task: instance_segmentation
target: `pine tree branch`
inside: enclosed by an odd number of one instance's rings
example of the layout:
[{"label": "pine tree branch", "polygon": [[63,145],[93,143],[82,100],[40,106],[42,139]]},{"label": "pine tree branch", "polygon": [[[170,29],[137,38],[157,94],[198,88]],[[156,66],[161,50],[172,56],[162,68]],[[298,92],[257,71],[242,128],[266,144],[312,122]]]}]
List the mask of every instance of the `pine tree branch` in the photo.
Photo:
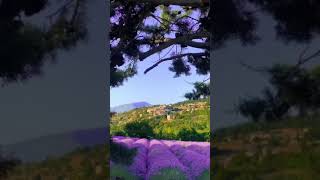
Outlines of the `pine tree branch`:
[{"label": "pine tree branch", "polygon": [[178,59],[183,57],[188,56],[199,57],[207,55],[207,53],[205,52],[201,52],[203,53],[190,53],[180,54],[175,56],[171,56],[171,57],[160,60],[148,68],[144,71],[144,74],[148,73],[148,72],[156,67],[160,64],[166,61]]},{"label": "pine tree branch", "polygon": [[180,44],[189,43],[191,47],[191,45],[195,46],[196,45],[200,45],[196,42],[188,42],[194,39],[207,38],[209,37],[209,34],[204,32],[200,32],[202,33],[189,34],[175,38],[163,43],[156,47],[151,49],[148,51],[140,54],[139,57],[140,61],[142,61],[148,57],[169,47],[176,44]]}]

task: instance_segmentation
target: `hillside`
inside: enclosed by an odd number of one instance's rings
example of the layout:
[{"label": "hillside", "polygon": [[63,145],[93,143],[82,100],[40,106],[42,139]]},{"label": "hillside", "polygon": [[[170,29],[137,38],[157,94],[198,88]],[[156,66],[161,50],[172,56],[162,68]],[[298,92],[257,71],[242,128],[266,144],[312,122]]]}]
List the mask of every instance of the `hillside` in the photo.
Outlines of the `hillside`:
[{"label": "hillside", "polygon": [[7,145],[3,147],[5,151],[15,154],[19,159],[25,162],[32,162],[44,160],[47,156],[54,157],[59,157],[65,154],[73,151],[78,148],[89,147],[97,145],[106,143],[106,139],[108,132],[107,128],[94,128],[90,129],[77,130],[63,133],[49,135],[36,138],[13,144]]},{"label": "hillside", "polygon": [[213,172],[212,178],[219,180],[229,179],[240,180],[253,179],[262,180],[275,179],[273,180],[288,179],[317,180],[320,175],[320,122],[318,116],[310,119],[290,119],[279,122],[265,123],[249,123],[219,130],[215,133],[215,137],[211,147],[213,152],[212,158],[216,164],[211,167]]},{"label": "hillside", "polygon": [[106,145],[100,145],[95,147],[87,148],[83,148],[79,149],[67,154],[62,157],[54,159],[52,158],[36,163],[24,164],[16,167],[13,171],[9,173],[9,177],[4,178],[7,180],[71,180],[104,180],[108,178],[108,165],[107,167],[108,151]]},{"label": "hillside", "polygon": [[136,109],[131,111],[114,115],[111,120],[110,127],[110,135],[116,135],[145,138],[162,139],[188,140],[199,141],[209,141],[210,123],[210,106],[209,99],[203,99],[205,100],[190,101],[186,101],[170,105],[158,105]]}]

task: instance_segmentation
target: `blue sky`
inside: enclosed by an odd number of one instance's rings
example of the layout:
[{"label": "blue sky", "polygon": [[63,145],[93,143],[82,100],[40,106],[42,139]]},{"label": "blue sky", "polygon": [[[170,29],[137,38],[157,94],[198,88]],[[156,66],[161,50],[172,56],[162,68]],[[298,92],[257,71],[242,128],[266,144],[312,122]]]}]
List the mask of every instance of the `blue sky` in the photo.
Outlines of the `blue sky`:
[{"label": "blue sky", "polygon": [[[146,59],[142,62],[138,62],[138,74],[124,83],[124,85],[116,88],[111,88],[110,93],[110,106],[113,107],[119,105],[135,102],[141,101],[145,101],[153,105],[158,104],[165,104],[178,102],[186,100],[183,96],[186,92],[190,91],[194,88],[190,83],[197,81],[202,81],[208,78],[210,76],[197,75],[194,68],[192,68],[192,74],[189,76],[182,75],[182,76],[174,79],[174,73],[168,70],[171,64],[170,61],[162,63],[157,67],[145,74],[142,72],[159,60],[159,57],[164,58],[164,56],[168,57],[168,51],[172,48],[170,47],[163,51],[159,54],[155,54]],[[158,24],[158,22],[150,17],[145,20],[145,24]],[[189,48],[183,52],[201,52],[200,49],[193,48]],[[190,16],[198,18],[200,12],[194,11]],[[176,6],[170,6],[175,10],[181,9],[180,7]],[[159,15],[160,11],[159,8],[154,14]]]},{"label": "blue sky", "polygon": [[[143,74],[143,71],[150,66],[159,59],[157,54],[152,56],[151,56],[138,64],[138,74],[124,83],[124,85],[116,88],[111,88],[110,93],[110,106],[112,107],[118,105],[130,103],[140,101],[145,101],[151,104],[165,104],[183,101],[186,99],[182,96],[188,91],[192,91],[193,86],[187,82],[204,81],[209,75],[205,76],[201,75],[197,75],[194,68],[192,68],[192,74],[188,76],[183,75],[177,78],[172,78],[174,77],[174,73],[168,70],[171,62],[163,63],[146,74]],[[198,52],[199,50],[190,48],[190,52]],[[166,54],[164,52],[160,54]]]}]

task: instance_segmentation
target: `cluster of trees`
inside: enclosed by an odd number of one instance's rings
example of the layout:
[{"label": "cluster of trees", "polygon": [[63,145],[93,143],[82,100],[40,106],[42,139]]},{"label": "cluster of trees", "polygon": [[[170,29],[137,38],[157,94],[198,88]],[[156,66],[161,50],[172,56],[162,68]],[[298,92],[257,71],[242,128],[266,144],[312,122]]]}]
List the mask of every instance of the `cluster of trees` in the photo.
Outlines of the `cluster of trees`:
[{"label": "cluster of trees", "polygon": [[302,117],[312,114],[318,113],[320,106],[320,66],[316,66],[310,69],[302,68],[295,65],[281,65],[279,64],[265,70],[269,75],[269,81],[272,87],[268,87],[263,90],[263,97],[251,97],[242,99],[238,107],[239,112],[243,115],[250,118],[255,121],[263,119],[268,121],[273,120],[278,120],[289,115],[295,115],[289,113],[294,113]]},{"label": "cluster of trees", "polygon": [[193,82],[194,88],[192,91],[193,92],[189,92],[184,95],[185,98],[189,100],[196,100],[208,98],[210,95],[210,83],[200,82],[195,82],[194,84]]}]

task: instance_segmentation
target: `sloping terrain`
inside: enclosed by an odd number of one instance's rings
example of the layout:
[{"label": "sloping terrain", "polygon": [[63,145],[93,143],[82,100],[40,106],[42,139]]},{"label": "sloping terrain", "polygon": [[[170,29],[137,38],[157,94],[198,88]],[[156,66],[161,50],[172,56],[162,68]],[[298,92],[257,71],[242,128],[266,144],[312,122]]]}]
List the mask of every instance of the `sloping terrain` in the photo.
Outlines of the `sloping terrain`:
[{"label": "sloping terrain", "polygon": [[16,167],[13,171],[9,173],[9,177],[6,177],[5,180],[105,180],[109,177],[107,160],[109,156],[107,145],[94,146],[94,147],[78,149],[59,158],[51,158],[40,162],[23,164]]},{"label": "sloping terrain", "polygon": [[16,156],[21,160],[25,162],[34,162],[43,160],[48,157],[59,157],[67,153],[70,153],[78,148],[89,147],[101,144],[105,144],[108,133],[107,128],[94,128],[92,129],[88,129],[72,131],[64,133],[56,134],[49,135],[29,140],[17,143],[4,146],[5,151],[12,153]]},{"label": "sloping terrain", "polygon": [[146,138],[159,139],[184,140],[185,141],[209,141],[210,133],[210,104],[209,99],[202,99],[204,100],[190,101],[186,101],[170,105],[156,105],[154,106],[136,109],[131,111],[114,115],[111,120],[110,127],[110,134],[114,136],[122,136]]},{"label": "sloping terrain", "polygon": [[313,180],[318,180],[320,176],[320,125],[318,118],[313,119],[292,119],[269,123],[250,123],[231,128],[227,128],[216,132],[216,136],[212,144],[212,159],[216,160],[216,166],[211,168],[213,173],[211,178],[219,180],[229,179],[236,180],[255,179],[259,180],[276,179],[290,179]]}]

